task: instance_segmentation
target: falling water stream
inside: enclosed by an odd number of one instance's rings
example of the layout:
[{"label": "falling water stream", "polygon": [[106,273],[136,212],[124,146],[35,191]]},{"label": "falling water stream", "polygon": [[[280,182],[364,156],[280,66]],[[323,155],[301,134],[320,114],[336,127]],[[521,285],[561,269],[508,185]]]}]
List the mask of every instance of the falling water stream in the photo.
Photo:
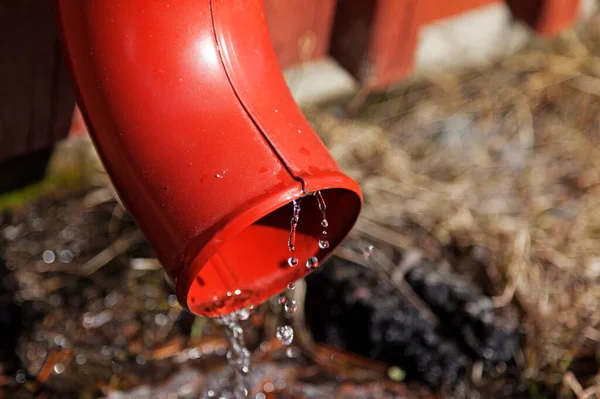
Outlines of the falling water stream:
[{"label": "falling water stream", "polygon": [[[232,379],[233,387],[230,393],[235,399],[246,398],[249,393],[246,378],[250,371],[250,365],[251,355],[244,342],[244,332],[240,322],[247,320],[250,315],[251,309],[245,308],[221,317],[217,321],[225,327],[229,345],[227,356],[228,363],[233,373]],[[296,267],[300,260],[293,255],[295,251],[296,233],[301,211],[300,199],[293,200],[293,212],[290,224],[290,231],[288,241],[288,248],[290,255],[287,261],[288,267]],[[295,287],[295,282],[290,282],[285,290],[279,297],[278,302],[282,305],[285,318],[290,320],[297,309],[293,294]],[[317,245],[321,250],[330,247],[327,238],[327,228],[329,224],[326,217],[326,204],[321,192],[317,191],[313,194],[316,198],[322,217],[320,225],[323,229]],[[291,325],[287,324],[277,327],[276,336],[284,345],[290,345],[294,338],[294,331]],[[305,266],[308,270],[316,269],[319,265],[319,260],[315,255],[306,260]],[[213,391],[209,391],[206,397],[225,397]]]},{"label": "falling water stream", "polygon": [[[301,208],[300,205],[300,199],[293,201],[293,213],[290,225],[290,232],[288,242],[288,248],[291,254],[287,262],[290,267],[295,267],[299,261],[293,254],[295,250],[295,246],[296,232],[299,221]],[[290,319],[297,310],[297,306],[293,296],[293,291],[295,287],[295,282],[290,282],[285,292],[280,295],[279,302],[283,307],[283,313],[286,318]],[[322,215],[321,225],[324,229],[318,242],[319,249],[325,249],[329,247],[329,242],[327,239],[327,232],[328,222],[326,216],[326,204],[321,192],[318,191],[313,194],[316,197],[319,209]],[[294,336],[293,328],[289,325],[277,326],[276,337],[285,345],[289,345],[292,343]],[[311,270],[317,268],[319,264],[318,260],[314,255],[306,260],[306,267]]]},{"label": "falling water stream", "polygon": [[[247,398],[248,392],[246,378],[250,370],[251,353],[246,347],[244,337],[244,332],[240,323],[248,319],[252,310],[246,307],[235,312],[225,315],[218,319],[218,322],[225,326],[229,347],[226,356],[229,365],[233,374],[232,379],[233,387],[230,393],[236,399]],[[210,397],[217,397],[217,393],[210,389],[205,396]],[[220,393],[218,397],[225,397],[224,393]]]}]

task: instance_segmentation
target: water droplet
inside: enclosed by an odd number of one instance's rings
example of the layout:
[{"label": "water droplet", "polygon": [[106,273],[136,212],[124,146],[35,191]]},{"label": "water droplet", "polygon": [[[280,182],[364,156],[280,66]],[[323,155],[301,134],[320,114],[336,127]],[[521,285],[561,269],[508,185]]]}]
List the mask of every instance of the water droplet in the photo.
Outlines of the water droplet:
[{"label": "water droplet", "polygon": [[76,356],[76,360],[77,364],[81,365],[85,364],[87,360],[85,355],[80,354]]},{"label": "water droplet", "polygon": [[374,248],[373,244],[368,246],[362,250],[364,256],[366,260],[369,260],[371,258]]},{"label": "water droplet", "polygon": [[321,211],[323,218],[323,220],[326,220],[326,204],[322,194],[319,190],[312,194],[315,196],[316,196],[319,208],[320,212]]},{"label": "water droplet", "polygon": [[319,266],[319,262],[317,258],[313,256],[314,257],[309,258],[306,263],[306,268],[309,269],[315,269]]},{"label": "water droplet", "polygon": [[29,349],[26,354],[27,359],[31,361],[35,360],[37,357],[36,351],[33,349]]},{"label": "water droplet", "polygon": [[166,315],[161,313],[162,314],[157,314],[155,317],[155,323],[160,326],[164,326],[168,324],[169,319]]},{"label": "water droplet", "polygon": [[17,225],[19,226],[7,226],[4,230],[4,236],[6,239],[11,241],[17,239],[21,233],[23,226],[21,225]]},{"label": "water droplet", "polygon": [[56,307],[60,306],[62,302],[62,298],[57,294],[54,294],[50,296],[49,301],[50,305],[54,307]]},{"label": "water droplet", "polygon": [[294,267],[297,266],[298,262],[298,258],[293,256],[288,258],[287,262],[290,267]]},{"label": "water droplet", "polygon": [[154,310],[156,306],[156,300],[152,298],[147,298],[144,302],[144,307],[148,310]]},{"label": "water droplet", "polygon": [[168,296],[168,302],[169,306],[173,307],[177,305],[178,304],[178,300],[176,295],[172,294]]},{"label": "water droplet", "polygon": [[483,352],[483,357],[486,359],[491,359],[494,354],[494,350],[490,348],[486,348]]},{"label": "water droplet", "polygon": [[66,369],[64,364],[62,363],[56,363],[53,369],[56,374],[62,374],[65,370]]},{"label": "water droplet", "polygon": [[114,292],[109,293],[104,299],[104,306],[108,308],[110,308],[114,306],[118,301],[118,293],[113,291]]},{"label": "water droplet", "polygon": [[285,295],[281,295],[278,299],[278,303],[283,305],[284,304],[287,302],[287,297]]},{"label": "water droplet", "polygon": [[36,218],[31,222],[31,226],[32,226],[34,230],[40,232],[44,230],[44,221],[40,218]]},{"label": "water droplet", "polygon": [[19,370],[16,375],[15,378],[16,382],[20,384],[24,383],[26,379],[26,377],[25,373],[21,370]]},{"label": "water droplet", "polygon": [[106,346],[106,345],[102,347],[101,350],[102,355],[106,357],[111,357],[113,353],[113,349],[109,346]]},{"label": "water droplet", "polygon": [[300,354],[301,353],[299,348],[295,347],[290,347],[286,349],[286,356],[289,358],[297,358]]},{"label": "water droplet", "polygon": [[54,262],[56,258],[56,257],[53,251],[49,250],[45,250],[43,253],[42,258],[45,263],[50,264]]},{"label": "water droplet", "polygon": [[405,378],[405,371],[400,368],[396,366],[393,366],[389,368],[387,373],[389,378],[393,381],[395,381],[399,382],[404,380]]},{"label": "water droplet", "polygon": [[73,255],[71,251],[67,250],[63,250],[59,252],[59,261],[62,263],[70,263],[73,259]]},{"label": "water droplet", "polygon": [[287,300],[284,305],[284,308],[285,312],[289,313],[293,313],[296,312],[297,308],[297,305],[296,305],[294,300]]},{"label": "water droplet", "polygon": [[244,309],[241,309],[236,312],[238,319],[238,320],[243,321],[247,320],[249,318],[250,314],[250,310],[246,308],[242,308]]},{"label": "water droplet", "polygon": [[136,358],[136,363],[140,365],[144,365],[146,362],[146,358],[144,356],[140,355],[139,354]]},{"label": "water droplet", "polygon": [[188,351],[188,355],[189,359],[197,359],[201,357],[202,353],[200,349],[198,348],[193,348]]},{"label": "water droplet", "polygon": [[287,287],[288,289],[293,290],[295,289],[296,285],[294,282],[290,282]]},{"label": "water droplet", "polygon": [[217,173],[215,176],[216,178],[221,179],[223,176],[221,174]]},{"label": "water droplet", "polygon": [[282,343],[284,345],[289,345],[292,343],[294,336],[294,332],[292,327],[288,325],[284,325],[286,326],[281,326],[277,327],[276,336]]},{"label": "water droplet", "polygon": [[77,243],[71,243],[69,246],[70,250],[73,254],[73,256],[77,256],[81,251],[81,246]]},{"label": "water droplet", "polygon": [[262,341],[260,345],[260,350],[265,353],[270,351],[271,349],[271,344],[269,342],[265,341]]},{"label": "water droplet", "polygon": [[273,392],[275,388],[273,384],[274,383],[268,382],[263,385],[263,390],[268,393]]},{"label": "water droplet", "polygon": [[63,239],[68,241],[72,240],[76,237],[78,230],[75,228],[70,226],[66,226],[59,234],[59,236]]},{"label": "water droplet", "polygon": [[66,339],[63,335],[59,334],[54,337],[54,342],[57,346],[64,347],[66,344]]},{"label": "water droplet", "polygon": [[[320,224],[324,228],[328,228],[329,224],[326,217],[326,206],[325,201],[320,190],[314,194],[317,198],[319,208],[322,214],[322,220]],[[325,240],[320,240],[318,244],[321,249],[325,249],[329,247],[329,242]],[[327,235],[327,231],[323,230],[321,235],[326,236]]]},{"label": "water droplet", "polygon": [[300,205],[300,199],[292,201],[293,207],[293,214],[292,218],[290,222],[290,232],[288,240],[288,248],[290,252],[294,252],[295,248],[295,243],[297,226],[299,222],[299,215],[301,210]]},{"label": "water droplet", "polygon": [[248,390],[244,387],[236,387],[234,390],[234,395],[236,399],[239,398],[247,397],[248,395]]},{"label": "water droplet", "polygon": [[89,329],[87,328],[92,328],[95,323],[95,316],[91,313],[88,312],[83,315],[83,319],[82,323],[84,327],[84,328]]}]

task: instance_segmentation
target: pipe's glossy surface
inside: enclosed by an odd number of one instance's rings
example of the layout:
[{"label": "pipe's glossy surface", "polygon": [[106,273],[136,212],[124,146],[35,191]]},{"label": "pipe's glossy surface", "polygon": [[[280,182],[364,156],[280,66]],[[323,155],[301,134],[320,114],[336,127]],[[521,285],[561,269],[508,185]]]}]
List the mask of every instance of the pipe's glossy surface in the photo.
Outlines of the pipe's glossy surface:
[{"label": "pipe's glossy surface", "polygon": [[[327,257],[353,226],[361,207],[361,193],[356,183],[344,175],[296,106],[286,86],[269,39],[261,1],[250,0],[185,0],[158,2],[142,0],[56,0],[56,8],[63,41],[78,93],[78,99],[98,152],[125,206],[140,226],[175,285],[181,303],[195,313],[214,316],[245,306],[258,304],[309,272],[303,265],[310,256]],[[322,230],[316,198],[303,198],[296,253],[301,265],[294,268],[287,267],[287,240],[292,212],[290,201],[322,189],[328,208],[330,248],[319,250],[317,243]]]}]

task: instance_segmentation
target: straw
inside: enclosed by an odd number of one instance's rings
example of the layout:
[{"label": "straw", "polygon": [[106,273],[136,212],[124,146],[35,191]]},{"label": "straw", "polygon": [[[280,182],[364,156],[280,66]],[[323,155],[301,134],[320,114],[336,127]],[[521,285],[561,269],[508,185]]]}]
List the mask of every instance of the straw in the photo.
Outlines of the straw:
[{"label": "straw", "polygon": [[305,109],[307,115],[343,169],[360,183],[365,197],[364,212],[352,236],[366,246],[372,243],[384,243],[403,249],[417,248],[433,259],[440,256],[440,248],[422,246],[415,240],[411,223],[431,235],[442,248],[451,244],[461,247],[484,246],[491,254],[486,270],[497,308],[515,304],[522,310],[522,328],[526,332],[524,378],[557,384],[573,359],[585,348],[599,348],[599,340],[585,337],[585,331],[598,331],[600,319],[600,22],[596,18],[580,34],[570,33],[550,43],[534,43],[524,50],[492,66],[460,74],[439,75],[407,84],[367,102],[354,118],[343,118],[340,104]]}]

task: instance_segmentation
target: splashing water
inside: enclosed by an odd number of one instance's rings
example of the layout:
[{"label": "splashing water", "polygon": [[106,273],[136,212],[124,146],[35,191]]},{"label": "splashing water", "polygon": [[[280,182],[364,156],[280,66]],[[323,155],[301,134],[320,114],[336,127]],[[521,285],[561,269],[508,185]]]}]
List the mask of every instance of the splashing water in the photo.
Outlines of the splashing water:
[{"label": "splashing water", "polygon": [[[292,294],[293,287],[292,289],[288,289],[286,293],[281,294],[279,298],[279,302],[283,307],[284,316],[290,319],[297,310],[297,306],[295,301],[292,297],[293,293]],[[294,337],[293,328],[288,325],[283,326],[277,326],[276,336],[282,343],[284,345],[290,345],[292,342]]]},{"label": "splashing water", "polygon": [[235,398],[238,399],[247,397],[248,393],[246,386],[246,376],[250,370],[250,365],[251,355],[245,344],[243,330],[239,323],[248,319],[250,315],[250,309],[242,309],[221,317],[217,321],[226,327],[226,333],[229,343],[229,349],[227,353],[227,359],[230,366],[233,371],[234,383],[233,393]]},{"label": "splashing water", "polygon": [[285,345],[289,345],[292,343],[294,336],[294,332],[292,327],[288,325],[284,325],[286,326],[279,326],[277,329],[276,333],[276,337]]},{"label": "splashing water", "polygon": [[289,299],[285,302],[284,307],[284,311],[287,313],[293,313],[297,310],[297,306],[294,299]]},{"label": "splashing water", "polygon": [[299,220],[300,210],[301,212],[300,203],[300,199],[293,201],[293,215],[290,224],[290,232],[288,242],[288,247],[289,251],[293,253],[295,250],[296,231]]},{"label": "splashing water", "polygon": [[[246,385],[246,378],[250,371],[251,354],[245,345],[243,329],[239,323],[249,318],[251,309],[243,309],[220,317],[217,321],[226,327],[226,333],[229,343],[229,349],[227,353],[227,360],[233,372],[233,380],[234,386],[231,393],[235,399],[246,398],[249,392]],[[287,284],[287,290],[278,297],[278,302],[283,308],[284,316],[289,319],[297,310],[297,304],[293,297],[293,291],[296,285],[293,281]],[[313,193],[317,200],[322,219],[320,224],[323,229],[321,238],[318,242],[319,249],[327,249],[330,245],[329,241],[325,239],[329,225],[326,216],[326,204],[321,191]],[[293,201],[293,213],[290,223],[290,231],[288,241],[288,249],[291,254],[295,251],[296,235],[301,210],[300,199]],[[291,325],[277,326],[276,337],[286,346],[292,344],[294,337],[294,331]],[[306,268],[310,270],[316,269],[319,265],[317,256],[312,256],[306,262]],[[287,260],[287,265],[292,268],[298,266],[299,260],[296,256],[290,256]],[[214,397],[219,394],[212,389],[207,392],[208,397]],[[240,291],[235,289],[234,294],[239,295]],[[232,292],[227,292],[228,296],[232,296]]]},{"label": "splashing water", "polygon": [[283,306],[284,316],[287,318],[291,318],[296,311],[297,307],[296,302],[293,297],[293,291],[295,288],[295,282],[289,282],[286,291],[280,295],[279,300],[278,299],[279,304]]},{"label": "splashing water", "polygon": [[[288,288],[286,292],[281,294],[278,300],[279,304],[283,306],[284,315],[287,317],[291,317],[298,307],[292,297],[293,295],[292,291],[295,287],[294,282],[288,283]],[[288,242],[288,249],[291,254],[295,251],[296,232],[299,221],[300,209],[300,200],[293,200],[293,213],[290,225],[290,230]],[[278,333],[283,327],[281,326],[277,328],[277,338],[281,340],[284,345],[289,345],[293,339],[293,330],[292,328],[291,337],[289,333],[283,334]],[[299,262],[298,257],[292,256],[288,258],[287,263],[289,267],[295,267]],[[287,327],[291,330],[291,326],[283,326]]]}]

